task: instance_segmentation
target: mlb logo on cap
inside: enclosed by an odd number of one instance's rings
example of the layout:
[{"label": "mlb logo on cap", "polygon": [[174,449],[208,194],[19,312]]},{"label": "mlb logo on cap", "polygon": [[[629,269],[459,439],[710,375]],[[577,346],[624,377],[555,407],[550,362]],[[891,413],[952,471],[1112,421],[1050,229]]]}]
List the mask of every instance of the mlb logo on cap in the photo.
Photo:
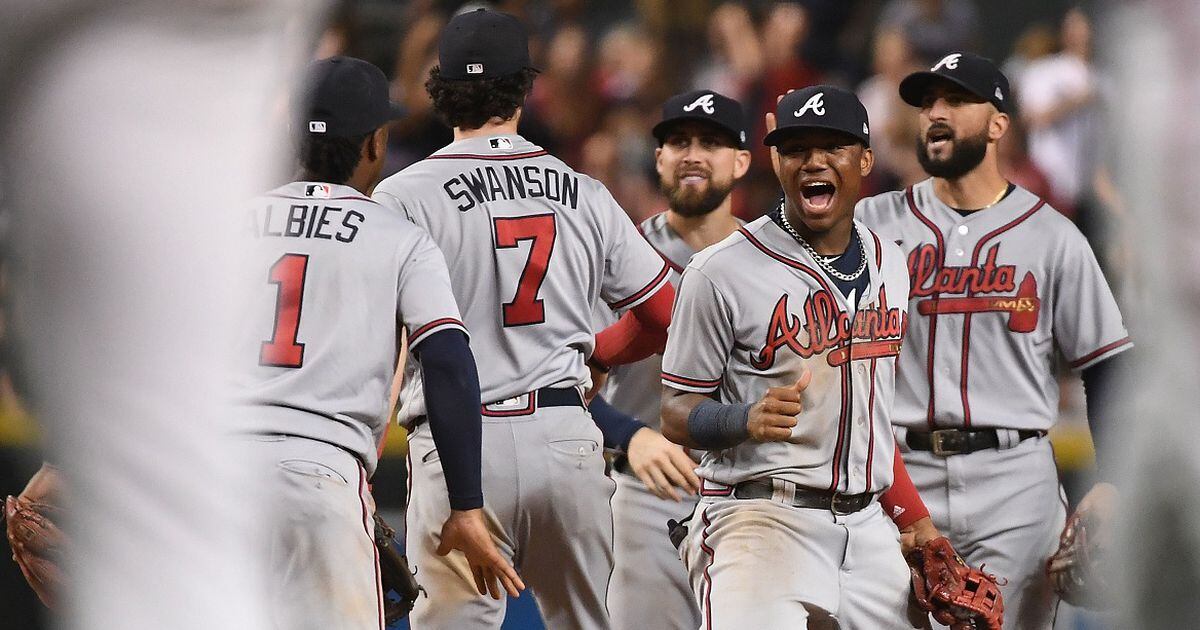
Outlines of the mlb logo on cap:
[{"label": "mlb logo on cap", "polygon": [[474,63],[470,64],[467,64],[466,69],[467,74],[483,74],[484,71],[483,64],[479,63]]},{"label": "mlb logo on cap", "polygon": [[327,129],[326,123],[322,121],[309,121],[308,126],[309,132],[314,133],[325,133]]}]

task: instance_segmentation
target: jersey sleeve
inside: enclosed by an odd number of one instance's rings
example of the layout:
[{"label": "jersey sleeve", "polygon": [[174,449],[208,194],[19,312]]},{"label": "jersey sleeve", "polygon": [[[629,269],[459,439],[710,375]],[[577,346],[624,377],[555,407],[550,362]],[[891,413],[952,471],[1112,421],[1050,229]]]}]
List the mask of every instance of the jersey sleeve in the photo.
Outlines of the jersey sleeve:
[{"label": "jersey sleeve", "polygon": [[1072,231],[1071,238],[1064,239],[1064,255],[1059,268],[1053,307],[1053,334],[1058,346],[1074,370],[1081,370],[1130,348],[1132,344],[1113,294],[1088,243],[1078,231]]},{"label": "jersey sleeve", "polygon": [[449,329],[458,329],[467,332],[451,289],[449,274],[443,255],[428,235],[419,230],[403,258],[399,286],[398,319],[408,332],[410,348],[414,348],[422,341],[438,331]]},{"label": "jersey sleeve", "polygon": [[725,300],[710,278],[697,268],[688,268],[683,275],[677,295],[663,359],[661,381],[665,385],[682,391],[705,394],[715,391],[720,385],[734,344],[732,315]]},{"label": "jersey sleeve", "polygon": [[599,201],[597,209],[599,226],[604,240],[605,256],[601,293],[601,297],[614,311],[632,308],[647,299],[668,282],[670,267],[646,240],[609,192],[601,185],[597,183]]}]

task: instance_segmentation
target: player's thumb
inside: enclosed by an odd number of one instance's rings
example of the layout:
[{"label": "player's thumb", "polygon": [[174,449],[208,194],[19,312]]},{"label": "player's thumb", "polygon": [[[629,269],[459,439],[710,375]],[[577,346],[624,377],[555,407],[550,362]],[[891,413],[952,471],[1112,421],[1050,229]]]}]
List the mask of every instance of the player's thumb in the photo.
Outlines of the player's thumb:
[{"label": "player's thumb", "polygon": [[793,389],[798,392],[802,392],[810,385],[812,378],[812,372],[805,367],[800,377],[793,386]]},{"label": "player's thumb", "polygon": [[443,535],[436,550],[437,555],[444,556],[450,553],[454,548],[449,540],[449,537]]}]

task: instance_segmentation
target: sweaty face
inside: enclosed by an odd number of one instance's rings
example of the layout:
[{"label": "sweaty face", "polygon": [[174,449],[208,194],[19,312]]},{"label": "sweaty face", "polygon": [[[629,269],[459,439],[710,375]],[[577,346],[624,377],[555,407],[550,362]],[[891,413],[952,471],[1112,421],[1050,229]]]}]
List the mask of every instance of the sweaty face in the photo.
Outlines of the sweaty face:
[{"label": "sweaty face", "polygon": [[801,129],[784,138],[777,147],[779,159],[776,173],[789,204],[795,207],[806,226],[814,232],[824,232],[843,222],[852,220],[855,205],[859,198],[863,177],[870,172],[873,161],[870,150],[853,137],[837,131],[817,129]]},{"label": "sweaty face", "polygon": [[996,111],[992,105],[959,87],[947,84],[932,86],[923,100],[916,143],[917,157],[924,170],[932,176],[950,179],[956,179],[973,170],[983,161],[989,144],[988,127],[991,115]]},{"label": "sweaty face", "polygon": [[685,216],[702,216],[715,210],[728,197],[737,178],[737,157],[740,151],[728,133],[712,125],[694,121],[683,121],[670,130],[664,137],[662,146],[658,152],[656,163],[660,187],[673,211]]}]

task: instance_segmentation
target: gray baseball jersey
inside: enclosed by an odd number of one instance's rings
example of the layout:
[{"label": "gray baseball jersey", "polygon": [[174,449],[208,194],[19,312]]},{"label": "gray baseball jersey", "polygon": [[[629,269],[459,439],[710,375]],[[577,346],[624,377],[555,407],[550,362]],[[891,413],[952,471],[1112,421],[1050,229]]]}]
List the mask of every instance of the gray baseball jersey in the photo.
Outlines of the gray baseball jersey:
[{"label": "gray baseball jersey", "polygon": [[886,240],[897,243],[906,254],[911,278],[908,337],[900,361],[893,422],[923,431],[939,427],[987,427],[1046,430],[1057,420],[1058,390],[1052,363],[1056,346],[1074,369],[1082,369],[1125,350],[1132,345],[1110,289],[1085,238],[1070,221],[1020,186],[993,207],[963,216],[940,201],[933,192],[932,178],[903,191],[890,192],[860,201],[856,215]]},{"label": "gray baseball jersey", "polygon": [[[611,371],[602,394],[615,408],[636,418],[654,430],[660,429],[661,388],[659,384],[662,362],[661,355],[656,354],[633,364],[615,366]],[[649,217],[638,226],[642,235],[666,262],[670,271],[668,279],[677,287],[683,270],[695,252],[667,223],[665,212]],[[616,316],[611,309],[600,304],[596,321],[598,330],[616,321]]]},{"label": "gray baseball jersey", "polygon": [[447,329],[463,329],[443,257],[429,236],[399,213],[377,203],[346,186],[312,182],[292,182],[254,201],[248,219],[256,240],[250,259],[243,267],[245,284],[252,286],[243,334],[238,347],[238,359],[247,368],[238,375],[241,400],[257,408],[246,416],[250,432],[301,436],[337,445],[357,455],[370,474],[376,465],[378,446],[385,428],[389,389],[398,355],[398,326],[406,326],[412,347],[434,332]]},{"label": "gray baseball jersey", "polygon": [[[603,184],[577,172],[517,134],[459,140],[379,184],[373,197],[386,206],[402,210],[413,222],[427,229],[447,259],[455,295],[473,339],[484,403],[506,400],[543,387],[570,387],[591,384],[585,361],[593,349],[592,305],[601,298],[614,310],[631,308],[644,301],[668,281],[669,267],[646,242]],[[425,413],[418,370],[407,375],[400,418],[407,420]]]},{"label": "gray baseball jersey", "polygon": [[699,472],[704,479],[729,485],[768,475],[807,487],[853,493],[884,491],[891,486],[894,440],[890,424],[896,362],[904,332],[908,284],[902,256],[897,248],[856,223],[868,260],[868,291],[851,304],[798,243],[766,215],[693,257],[682,277],[663,363],[662,383],[678,390],[705,394],[716,392],[721,403],[741,403],[759,401],[769,387],[793,385],[807,366],[814,376],[803,396],[804,409],[788,442],[744,443],[728,450],[705,452]]}]

